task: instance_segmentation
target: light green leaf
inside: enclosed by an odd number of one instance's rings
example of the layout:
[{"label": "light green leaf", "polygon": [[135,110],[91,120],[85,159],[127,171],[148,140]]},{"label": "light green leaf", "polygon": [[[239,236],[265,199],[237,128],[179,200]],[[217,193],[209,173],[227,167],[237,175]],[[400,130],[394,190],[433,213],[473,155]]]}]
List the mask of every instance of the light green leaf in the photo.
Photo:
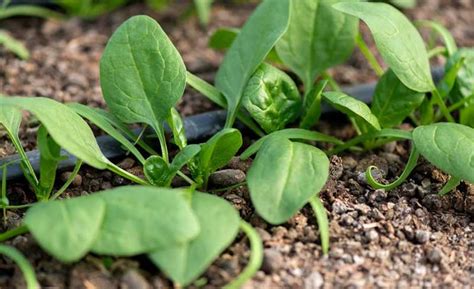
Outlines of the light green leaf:
[{"label": "light green leaf", "polygon": [[253,73],[265,58],[275,44],[287,29],[289,18],[289,0],[265,0],[255,11],[250,17],[226,54],[222,64],[219,69],[216,76],[216,86],[224,95],[227,101],[228,109],[227,127],[232,126],[239,108],[244,89],[249,79]]},{"label": "light green leaf", "polygon": [[453,37],[449,31],[444,26],[439,23],[435,21],[423,20],[419,21],[415,21],[417,25],[430,28],[440,36],[444,43],[448,52],[449,56],[453,55],[457,50],[458,49],[455,41]]},{"label": "light green leaf", "polygon": [[460,124],[450,123],[437,123],[429,125],[417,127],[413,132],[413,141],[418,151],[430,162],[440,169],[453,176],[464,180],[474,184],[474,129]]},{"label": "light green leaf", "polygon": [[174,143],[178,146],[180,150],[184,148],[187,144],[187,140],[185,132],[184,124],[180,114],[175,108],[172,108],[169,117],[167,118],[167,122],[172,132],[173,136]]},{"label": "light green leaf", "polygon": [[404,84],[411,89],[420,92],[428,92],[435,88],[431,75],[427,52],[423,41],[419,33],[410,21],[399,11],[391,5],[384,3],[352,2],[344,2],[333,5],[333,7],[338,10],[354,16],[358,17],[366,23],[371,31],[379,51],[384,59],[400,80]]},{"label": "light green leaf", "polygon": [[277,52],[283,63],[293,70],[303,82],[307,91],[311,88],[313,82],[318,74],[333,66],[344,62],[351,54],[355,45],[355,38],[358,32],[358,19],[354,17],[346,15],[332,8],[332,5],[342,1],[338,0],[299,0],[291,2],[291,17],[290,24],[287,31],[276,46]]},{"label": "light green leaf", "polygon": [[143,164],[145,161],[144,157],[132,143],[110,123],[108,118],[96,109],[88,106],[77,103],[69,103],[68,106],[84,118],[96,125],[105,132],[119,142],[126,148]]},{"label": "light green leaf", "polygon": [[420,93],[412,90],[404,85],[396,76],[390,68],[384,74],[378,81],[373,98],[372,107],[372,112],[377,118],[382,128],[389,128],[401,124],[402,121],[413,112],[413,110],[420,106],[425,97],[424,93]]},{"label": "light green leaf", "polygon": [[206,269],[217,257],[236,237],[239,227],[239,215],[231,205],[224,200],[218,197],[202,193],[194,193],[192,200],[192,208],[198,219],[201,230],[198,236],[194,239],[179,246],[175,246],[159,250],[149,255],[152,261],[160,267],[173,281],[182,286],[186,286],[202,274]]},{"label": "light green leaf", "polygon": [[263,63],[255,72],[249,80],[244,91],[242,103],[252,117],[264,130],[267,133],[282,129],[289,123],[294,120],[300,115],[302,108],[302,101],[295,83],[286,73],[270,65]]},{"label": "light green leaf", "polygon": [[163,122],[182,95],[184,91],[186,79],[186,71],[182,58],[165,33],[156,21],[147,16],[134,16],[122,24],[115,32],[108,42],[100,63],[100,71],[101,85],[104,97],[112,113],[124,123],[147,123],[157,131],[161,131]]},{"label": "light green leaf", "polygon": [[310,197],[318,193],[324,186],[328,177],[329,171],[329,161],[326,155],[322,151],[315,147],[310,145],[299,143],[294,143],[282,137],[272,137],[266,141],[258,153],[247,175],[247,180],[250,192],[252,202],[260,216],[268,222],[272,224],[280,224],[287,221],[291,217],[307,203]]},{"label": "light green leaf", "polygon": [[7,33],[1,30],[0,31],[0,45],[4,45],[6,49],[12,52],[16,55],[21,59],[23,60],[27,60],[30,56],[28,49],[24,46],[24,44],[14,38]]},{"label": "light green leaf", "polygon": [[449,58],[446,64],[445,71],[448,72],[462,59],[464,59],[464,63],[458,72],[455,84],[451,93],[452,97],[456,101],[466,98],[474,94],[474,48],[461,48]]},{"label": "light green leaf", "polygon": [[0,97],[0,106],[8,106],[29,111],[36,116],[39,120],[46,128],[53,139],[64,149],[89,165],[98,169],[106,169],[111,163],[102,153],[96,141],[92,131],[85,121],[71,109],[65,105],[48,98],[38,97]]},{"label": "light green leaf", "polygon": [[4,255],[11,259],[15,262],[22,272],[26,281],[27,289],[39,289],[40,286],[36,278],[35,272],[33,268],[29,262],[17,249],[13,247],[0,244],[0,255]]},{"label": "light green leaf", "polygon": [[40,153],[40,175],[39,184],[38,188],[39,192],[36,192],[37,197],[43,200],[47,200],[48,199],[53,188],[55,183],[58,165],[61,159],[60,156],[60,147],[48,134],[46,129],[42,126],[38,129],[37,138],[37,146]]},{"label": "light green leaf", "polygon": [[89,196],[60,201],[51,201],[38,203],[28,210],[24,222],[42,248],[57,259],[63,262],[72,262],[80,259],[87,254],[94,242],[98,236],[101,229],[101,225],[105,215],[106,205],[102,199],[96,197]]},{"label": "light green leaf", "polygon": [[209,23],[209,19],[211,11],[211,6],[213,2],[213,0],[194,0],[194,4],[201,24],[206,25]]},{"label": "light green leaf", "polygon": [[[22,114],[20,109],[13,107],[4,105],[0,105],[0,123],[7,131],[9,135],[18,137],[20,125],[21,125],[22,118]],[[5,97],[0,95],[0,100],[1,100]]]},{"label": "light green leaf", "polygon": [[341,92],[326,92],[322,94],[327,102],[336,109],[346,114],[351,117],[355,117],[363,121],[369,125],[379,131],[381,128],[376,116],[372,113],[370,109],[365,103],[345,94]]},{"label": "light green leaf", "polygon": [[342,145],[343,142],[334,137],[315,131],[308,130],[304,129],[294,128],[290,128],[277,131],[263,137],[258,140],[250,146],[241,154],[240,158],[243,160],[247,159],[258,151],[265,141],[271,137],[275,137],[276,136],[291,139],[305,140],[332,143]]},{"label": "light green leaf", "polygon": [[182,191],[162,188],[141,186],[124,186],[93,195],[102,199],[106,204],[106,211],[99,235],[92,247],[92,251],[99,254],[126,256],[130,256],[145,253],[177,244],[182,244],[196,237],[199,232],[199,224],[188,203],[182,195]]},{"label": "light green leaf", "polygon": [[201,150],[198,156],[199,169],[206,180],[207,176],[216,170],[226,165],[239,150],[243,143],[241,133],[236,129],[228,128],[220,131],[205,143],[201,145]]}]

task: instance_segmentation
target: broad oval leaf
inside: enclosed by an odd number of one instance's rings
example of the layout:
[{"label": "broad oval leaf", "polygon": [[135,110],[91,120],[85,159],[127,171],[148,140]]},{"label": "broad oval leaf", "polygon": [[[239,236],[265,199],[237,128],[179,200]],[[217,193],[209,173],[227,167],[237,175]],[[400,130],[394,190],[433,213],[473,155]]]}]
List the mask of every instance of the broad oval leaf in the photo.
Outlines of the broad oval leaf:
[{"label": "broad oval leaf", "polygon": [[290,122],[294,120],[300,115],[302,107],[302,101],[295,83],[286,73],[270,65],[264,63],[258,68],[249,80],[243,94],[243,105],[254,119],[264,130],[267,133],[282,129]]},{"label": "broad oval leaf", "polygon": [[332,4],[342,2],[339,0],[298,0],[291,2],[291,20],[287,31],[276,46],[277,53],[284,63],[296,73],[305,85],[305,89],[309,90],[317,75],[329,68],[345,61],[351,54],[355,45],[355,38],[358,32],[358,19],[340,12],[332,8]]},{"label": "broad oval leaf", "polygon": [[198,236],[194,239],[184,244],[159,250],[149,255],[152,261],[160,267],[173,281],[182,286],[186,286],[202,274],[206,269],[217,257],[236,237],[239,227],[239,216],[235,209],[223,199],[212,195],[201,193],[194,193],[192,199],[192,208],[198,219],[201,230]]},{"label": "broad oval leaf", "polygon": [[424,157],[438,168],[455,177],[469,182],[474,184],[474,129],[460,124],[450,123],[437,123],[430,125],[417,127],[413,132],[413,140],[417,149]]},{"label": "broad oval leaf", "polygon": [[106,47],[100,63],[100,71],[101,85],[104,97],[111,111],[122,121],[126,123],[147,123],[156,130],[160,130],[163,122],[182,95],[184,91],[186,79],[186,70],[182,58],[165,33],[156,21],[147,16],[135,16],[126,21],[118,28],[110,39]]},{"label": "broad oval leaf", "polygon": [[423,101],[425,94],[417,92],[405,86],[397,77],[390,68],[384,74],[378,81],[373,98],[372,107],[372,112],[377,118],[382,128],[387,128],[397,126],[418,107],[420,106]]},{"label": "broad oval leaf", "polygon": [[313,146],[305,144],[292,142],[287,139],[280,137],[272,137],[266,141],[258,153],[247,175],[247,180],[250,192],[252,202],[260,216],[268,222],[272,224],[279,224],[285,222],[290,218],[307,203],[310,197],[318,193],[324,186],[328,177],[329,171],[329,161],[326,155],[320,150]]},{"label": "broad oval leaf", "polygon": [[217,87],[223,94],[226,99],[229,113],[227,120],[228,125],[233,124],[237,112],[240,105],[243,92],[248,80],[286,30],[288,25],[290,12],[289,7],[289,0],[266,0],[258,6],[258,7],[248,20],[226,54],[222,64],[217,73],[215,81]]},{"label": "broad oval leaf", "polygon": [[0,97],[0,107],[6,105],[29,111],[36,116],[39,120],[46,128],[54,140],[64,149],[89,165],[98,169],[106,169],[111,163],[102,153],[98,145],[91,129],[83,119],[71,109],[65,105],[51,99],[42,97]]},{"label": "broad oval leaf", "polygon": [[355,117],[362,120],[369,125],[379,131],[381,128],[377,118],[371,111],[369,107],[364,103],[356,99],[341,92],[326,92],[322,94],[327,102],[336,109],[350,116],[351,117]]},{"label": "broad oval leaf", "polygon": [[343,2],[334,5],[333,7],[338,10],[357,17],[364,21],[368,26],[371,31],[379,51],[386,62],[402,82],[411,89],[420,92],[428,92],[435,88],[431,75],[428,57],[423,40],[418,32],[411,22],[398,10],[389,4],[383,3],[353,2]]},{"label": "broad oval leaf", "polygon": [[167,186],[168,182],[170,179],[170,169],[168,164],[162,157],[155,155],[148,157],[144,164],[143,169],[144,174],[147,179],[152,185],[159,186]]},{"label": "broad oval leaf", "polygon": [[96,253],[110,255],[130,256],[145,253],[177,244],[182,244],[194,238],[199,232],[199,224],[187,201],[182,195],[180,190],[141,186],[124,186],[93,195],[102,199],[106,204],[106,211],[99,235],[93,245],[91,250]]},{"label": "broad oval leaf", "polygon": [[106,205],[102,199],[91,196],[86,196],[67,200],[43,202],[38,203],[28,210],[24,222],[27,227],[43,249],[60,261],[65,262],[72,262],[80,259],[87,254],[98,236],[105,215]]}]

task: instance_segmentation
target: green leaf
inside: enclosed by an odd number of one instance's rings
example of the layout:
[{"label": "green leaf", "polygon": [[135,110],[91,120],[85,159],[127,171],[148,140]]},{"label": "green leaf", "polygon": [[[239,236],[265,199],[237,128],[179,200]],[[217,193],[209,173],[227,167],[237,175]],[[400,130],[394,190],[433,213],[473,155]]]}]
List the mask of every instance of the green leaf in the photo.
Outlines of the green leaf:
[{"label": "green leaf", "polygon": [[211,48],[218,50],[225,50],[229,48],[232,44],[237,36],[239,35],[240,31],[241,30],[236,28],[230,27],[222,27],[214,31],[209,40],[208,46]]},{"label": "green leaf", "polygon": [[378,49],[385,61],[395,73],[402,83],[411,89],[420,92],[428,92],[435,88],[431,75],[427,52],[423,41],[419,33],[413,25],[400,11],[388,4],[384,3],[352,2],[344,2],[333,5],[335,9],[360,18],[366,23],[371,31]]},{"label": "green leaf", "polygon": [[11,259],[15,262],[22,272],[26,281],[27,289],[39,289],[40,286],[36,278],[35,272],[33,268],[29,262],[17,249],[13,247],[0,244],[0,254],[5,255]]},{"label": "green leaf", "polygon": [[201,150],[201,145],[192,144],[187,146],[176,155],[170,165],[170,169],[174,175],[175,174],[181,169],[181,168],[192,160]]},{"label": "green leaf", "polygon": [[423,156],[430,162],[440,169],[453,176],[464,180],[474,184],[474,129],[460,124],[450,123],[438,123],[429,125],[417,127],[413,132],[413,140],[416,147]]},{"label": "green leaf", "polygon": [[241,133],[236,129],[230,128],[226,128],[216,134],[205,143],[201,145],[201,150],[198,156],[199,169],[205,180],[213,172],[227,164],[238,151],[242,145],[243,142]]},{"label": "green leaf", "polygon": [[239,228],[239,215],[231,205],[224,200],[218,197],[202,193],[194,193],[192,199],[192,208],[198,219],[201,230],[198,236],[194,239],[179,246],[169,247],[155,252],[149,255],[152,261],[160,267],[174,282],[184,286],[189,284],[203,273],[207,268],[227,246],[229,246],[236,236]]},{"label": "green leaf", "polygon": [[101,225],[105,215],[106,205],[103,200],[94,196],[88,196],[59,201],[51,201],[38,203],[28,210],[24,222],[29,229],[42,248],[57,259],[63,262],[72,262],[80,259],[87,254],[98,236],[101,229]]},{"label": "green leaf", "polygon": [[106,211],[99,235],[92,247],[92,251],[99,254],[125,256],[130,256],[149,252],[166,247],[184,243],[196,237],[199,232],[199,224],[181,190],[175,190],[162,188],[141,186],[124,186],[94,195],[102,199],[106,204]]},{"label": "green leaf", "polygon": [[57,168],[60,161],[60,147],[48,134],[47,130],[42,126],[38,129],[37,138],[37,144],[40,154],[40,176],[38,189],[37,196],[40,196],[40,199],[46,200],[48,199],[53,188],[55,183]]},{"label": "green leaf", "polygon": [[460,114],[460,123],[474,128],[474,101],[470,106],[463,109]]},{"label": "green leaf", "polygon": [[323,92],[324,99],[328,102],[336,109],[346,114],[351,117],[354,117],[363,121],[369,125],[379,131],[381,128],[376,116],[372,113],[370,109],[365,103],[345,94],[341,92]]},{"label": "green leaf", "polygon": [[373,98],[372,107],[372,112],[378,120],[382,128],[387,128],[397,126],[418,107],[419,107],[425,98],[425,94],[414,91],[404,85],[397,77],[390,68],[384,74],[378,81]]},{"label": "green leaf", "polygon": [[279,224],[285,222],[290,218],[307,203],[310,197],[318,193],[324,186],[328,177],[329,171],[329,161],[326,155],[322,151],[315,147],[310,145],[299,143],[294,143],[282,137],[272,137],[266,141],[258,153],[247,175],[247,180],[250,192],[251,200],[259,215],[271,224]]},{"label": "green leaf", "polygon": [[242,102],[244,106],[253,118],[264,130],[267,133],[282,129],[289,123],[294,120],[300,115],[302,106],[302,101],[295,83],[286,73],[270,65],[264,63],[258,68],[249,80],[243,94],[243,98]]},{"label": "green leaf", "polygon": [[158,23],[148,16],[134,16],[125,22],[117,29],[108,42],[100,63],[100,71],[101,85],[104,97],[112,113],[124,123],[147,123],[158,132],[162,130],[163,121],[169,116],[171,110],[183,94],[186,81],[186,70],[180,55]]},{"label": "green leaf", "polygon": [[169,116],[167,120],[168,125],[170,126],[173,135],[174,143],[180,148],[178,149],[183,149],[187,144],[187,140],[183,121],[178,111],[174,108],[172,108]]},{"label": "green leaf", "polygon": [[456,102],[463,98],[466,98],[474,94],[474,48],[461,48],[449,58],[446,64],[445,71],[449,71],[464,57],[464,62],[457,75],[456,81],[451,94]]},{"label": "green leaf", "polygon": [[201,24],[206,25],[209,23],[209,19],[211,11],[211,6],[213,2],[213,0],[194,0],[194,4]]},{"label": "green leaf", "polygon": [[404,9],[408,9],[415,8],[417,3],[417,1],[415,0],[389,0],[389,2],[398,7]]},{"label": "green leaf", "polygon": [[148,157],[145,162],[143,168],[144,174],[147,179],[152,185],[159,186],[168,186],[171,182],[169,174],[170,174],[170,169],[168,164],[162,157],[155,155]]},{"label": "green leaf", "polygon": [[240,159],[244,160],[248,158],[252,155],[256,153],[267,139],[277,136],[289,139],[293,139],[304,140],[315,141],[332,143],[342,145],[343,142],[331,136],[323,134],[319,132],[296,128],[292,128],[288,129],[285,129],[274,132],[273,133],[263,137],[258,140],[250,146],[241,154]]},{"label": "green leaf", "polygon": [[8,34],[5,32],[0,30],[0,45],[4,45],[6,49],[12,52],[16,55],[21,59],[23,60],[27,60],[30,56],[28,49],[19,41],[12,37]]},{"label": "green leaf", "polygon": [[421,20],[416,22],[417,25],[430,28],[440,36],[444,43],[448,52],[449,56],[453,55],[457,50],[458,49],[455,41],[449,30],[439,23],[434,21],[425,20]]},{"label": "green leaf", "polygon": [[265,58],[275,44],[287,29],[289,18],[289,0],[267,0],[260,4],[250,17],[226,54],[216,76],[216,87],[223,93],[226,98],[229,112],[226,127],[232,126],[239,108],[244,89],[249,79],[254,72]]},{"label": "green leaf", "polygon": [[143,164],[145,160],[143,156],[137,148],[121,133],[116,129],[106,116],[105,116],[96,109],[88,106],[77,103],[69,103],[68,106],[75,111],[75,112],[99,127],[101,129],[116,140],[126,148]]},{"label": "green leaf", "polygon": [[0,106],[6,105],[29,111],[36,116],[45,127],[55,142],[67,151],[83,161],[89,165],[98,169],[106,169],[111,163],[102,153],[96,141],[92,131],[84,120],[70,108],[63,104],[48,98],[38,97],[0,97]]},{"label": "green leaf", "polygon": [[[21,110],[18,109],[13,107],[4,105],[0,105],[0,123],[5,129],[9,135],[18,137],[19,133],[19,129],[21,124],[22,119],[22,115]],[[4,99],[4,98],[5,97],[0,95],[0,101]]]},{"label": "green leaf", "polygon": [[321,102],[322,94],[325,88],[328,83],[328,80],[321,80],[308,92],[304,98],[304,103],[303,105],[304,109],[304,113],[300,123],[300,128],[309,129],[316,124],[320,117],[321,113]]},{"label": "green leaf", "polygon": [[299,77],[303,82],[305,86],[305,90],[309,91],[316,76],[332,66],[342,63],[350,56],[355,46],[355,38],[358,32],[358,19],[333,9],[331,5],[342,1],[338,0],[299,0],[291,2],[291,17],[290,24],[287,31],[282,38],[277,44],[276,48],[279,56],[282,60],[284,64],[291,68]]}]

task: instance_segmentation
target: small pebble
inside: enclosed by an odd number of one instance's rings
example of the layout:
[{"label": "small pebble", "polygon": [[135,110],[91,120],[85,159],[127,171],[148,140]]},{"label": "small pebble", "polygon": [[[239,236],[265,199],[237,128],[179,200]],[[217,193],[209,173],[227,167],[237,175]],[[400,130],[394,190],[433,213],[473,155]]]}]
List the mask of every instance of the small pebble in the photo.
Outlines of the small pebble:
[{"label": "small pebble", "polygon": [[243,171],[236,169],[225,169],[212,173],[209,179],[210,184],[211,184],[216,187],[225,187],[235,185],[244,182],[246,177],[245,173]]},{"label": "small pebble", "polygon": [[143,276],[135,270],[129,270],[122,276],[121,281],[120,288],[123,289],[151,289],[151,286]]},{"label": "small pebble", "polygon": [[415,237],[416,241],[420,244],[423,244],[429,241],[429,232],[422,230],[417,230],[415,233]]},{"label": "small pebble", "polygon": [[118,164],[119,167],[125,170],[131,169],[135,164],[135,160],[131,158],[126,158]]},{"label": "small pebble", "polygon": [[428,250],[427,254],[427,258],[430,263],[434,264],[438,264],[441,262],[442,258],[442,253],[440,249],[436,248],[431,248],[433,249]]},{"label": "small pebble", "polygon": [[[82,176],[79,174],[77,174],[74,178],[71,184],[72,187],[78,187],[82,185]],[[65,172],[61,174],[61,180],[64,182],[66,182],[70,176],[71,176],[72,172]]]},{"label": "small pebble", "polygon": [[264,252],[264,258],[262,266],[262,269],[265,273],[270,274],[274,273],[280,270],[284,265],[284,260],[282,254],[278,251],[274,249],[265,249]]}]

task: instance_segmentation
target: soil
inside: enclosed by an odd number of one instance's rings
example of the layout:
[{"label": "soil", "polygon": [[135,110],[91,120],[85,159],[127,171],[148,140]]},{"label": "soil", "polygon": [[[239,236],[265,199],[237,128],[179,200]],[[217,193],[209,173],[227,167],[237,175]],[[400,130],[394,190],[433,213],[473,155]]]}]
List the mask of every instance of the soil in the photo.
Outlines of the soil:
[{"label": "soil", "polygon": [[[254,214],[246,186],[215,192],[234,204],[243,218],[256,227],[264,242],[265,257],[262,269],[244,288],[471,288],[474,284],[474,185],[463,184],[445,198],[436,194],[449,177],[422,160],[408,181],[394,191],[372,190],[365,182],[363,172],[368,165],[375,164],[380,168],[382,180],[392,180],[399,175],[407,159],[409,144],[401,142],[388,144],[375,151],[358,154],[348,153],[331,158],[330,179],[320,195],[329,215],[330,222],[331,248],[329,256],[322,256],[318,230],[310,208],[306,207],[286,224],[272,227]],[[0,92],[9,95],[23,95],[48,96],[64,102],[74,101],[96,106],[104,106],[100,91],[98,68],[98,61],[108,38],[114,29],[129,16],[144,13],[157,18],[182,54],[188,69],[211,81],[222,55],[207,48],[208,32],[200,27],[194,18],[176,20],[186,9],[186,3],[181,2],[168,11],[158,14],[149,10],[140,4],[135,4],[93,21],[73,19],[62,23],[31,19],[14,19],[2,22],[1,26],[26,43],[33,56],[28,62],[19,61],[0,47]],[[171,288],[172,284],[143,256],[132,258],[101,258],[92,254],[76,264],[64,265],[51,258],[37,246],[29,234],[15,238],[7,243],[22,251],[33,265],[42,286],[48,288]],[[441,1],[421,1],[418,9],[406,12],[414,19],[435,19],[446,25],[453,34],[460,46],[474,46],[474,4],[471,0]],[[248,242],[242,234],[209,268],[196,285],[189,288],[220,288],[238,275],[246,264],[249,253]],[[78,196],[126,184],[125,180],[110,173],[85,167],[63,197]],[[357,51],[347,64],[332,70],[333,75],[342,83],[359,83],[374,80],[375,77]],[[214,10],[209,32],[219,26],[241,26],[253,5],[228,5],[218,4]],[[241,182],[252,161],[243,162],[236,159],[222,171],[212,177],[212,190]],[[26,288],[19,269],[7,259],[0,258],[0,288]],[[213,105],[197,93],[188,90],[178,108],[184,116],[214,109]],[[25,183],[9,183],[8,194],[12,204],[22,204],[35,201],[31,191]],[[318,130],[346,139],[354,134],[349,125],[343,123],[333,124],[334,116],[318,125]],[[22,142],[30,149],[34,148],[35,123],[31,122],[23,127]],[[17,226],[21,221],[22,211],[10,211],[1,231]],[[142,172],[132,158],[117,160],[121,167],[138,175]],[[0,140],[0,156],[14,153],[11,146],[3,136]],[[65,180],[67,172],[59,177],[58,186]]]}]

